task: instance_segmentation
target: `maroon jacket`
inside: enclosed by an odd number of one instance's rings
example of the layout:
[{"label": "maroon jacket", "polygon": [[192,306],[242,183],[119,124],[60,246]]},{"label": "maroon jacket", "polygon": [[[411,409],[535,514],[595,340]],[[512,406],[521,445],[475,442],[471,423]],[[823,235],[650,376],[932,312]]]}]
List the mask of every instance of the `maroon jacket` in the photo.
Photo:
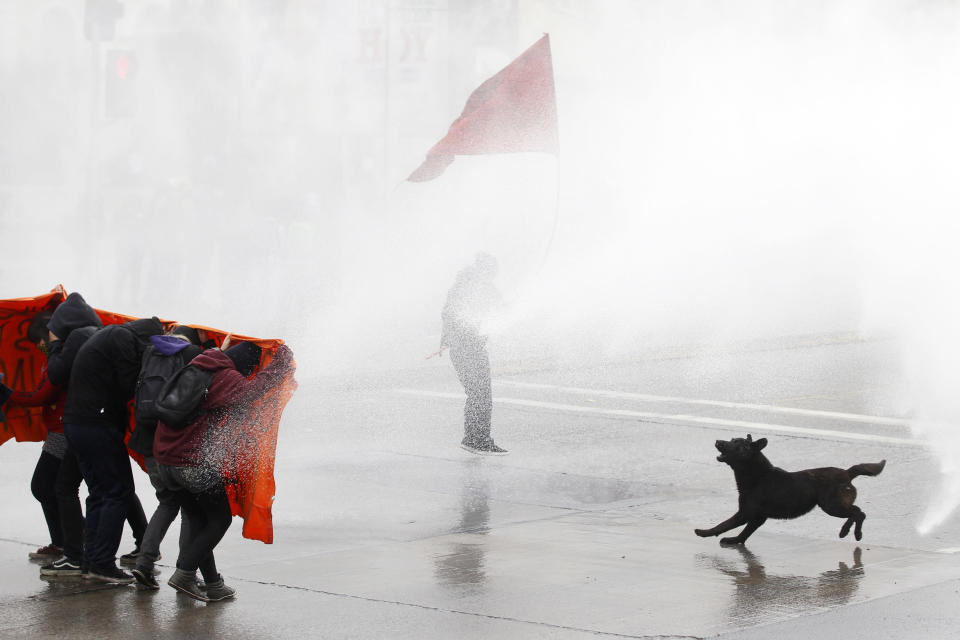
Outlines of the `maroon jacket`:
[{"label": "maroon jacket", "polygon": [[292,352],[285,345],[280,347],[271,362],[252,379],[247,379],[236,369],[232,360],[219,349],[209,349],[196,356],[189,364],[214,373],[207,394],[200,406],[201,415],[182,429],[175,429],[162,422],[158,423],[153,447],[156,461],[169,466],[192,467],[201,465],[205,459],[216,458],[218,452],[204,452],[204,445],[208,441],[207,431],[221,427],[230,409],[241,409],[280,382],[290,366]]}]

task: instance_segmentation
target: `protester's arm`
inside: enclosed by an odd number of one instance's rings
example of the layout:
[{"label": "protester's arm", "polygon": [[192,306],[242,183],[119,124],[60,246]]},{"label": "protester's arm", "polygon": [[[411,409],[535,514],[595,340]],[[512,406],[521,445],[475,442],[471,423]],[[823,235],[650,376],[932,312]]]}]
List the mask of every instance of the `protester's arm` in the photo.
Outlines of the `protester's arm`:
[{"label": "protester's arm", "polygon": [[[50,381],[45,371],[38,387],[31,391],[21,391],[11,390],[9,397],[9,402],[23,406],[44,406],[52,403],[62,391]],[[2,404],[3,393],[0,391],[0,404]]]}]

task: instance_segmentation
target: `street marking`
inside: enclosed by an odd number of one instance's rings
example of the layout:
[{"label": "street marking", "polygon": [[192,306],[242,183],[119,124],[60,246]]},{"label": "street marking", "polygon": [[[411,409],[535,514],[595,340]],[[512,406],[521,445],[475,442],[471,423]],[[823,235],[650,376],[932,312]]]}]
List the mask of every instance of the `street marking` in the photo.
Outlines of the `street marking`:
[{"label": "street marking", "polygon": [[907,427],[911,422],[903,419],[836,412],[785,407],[771,405],[744,403],[665,396],[561,386],[513,381],[497,380],[493,384],[500,386],[560,391],[564,393],[656,402],[668,402],[695,405],[713,406],[736,409],[745,409],[758,410],[767,412],[826,418],[864,423]]},{"label": "street marking", "polygon": [[[727,430],[732,427],[750,430],[776,432],[797,435],[807,435],[890,444],[916,446],[927,446],[923,440],[823,429],[797,427],[786,425],[733,420],[684,414],[668,414],[618,409],[608,409],[522,399],[498,397],[493,400],[495,405],[509,405],[618,418],[679,421],[696,424],[705,428]],[[401,394],[457,400],[464,400],[464,394],[400,388],[393,391]]]}]

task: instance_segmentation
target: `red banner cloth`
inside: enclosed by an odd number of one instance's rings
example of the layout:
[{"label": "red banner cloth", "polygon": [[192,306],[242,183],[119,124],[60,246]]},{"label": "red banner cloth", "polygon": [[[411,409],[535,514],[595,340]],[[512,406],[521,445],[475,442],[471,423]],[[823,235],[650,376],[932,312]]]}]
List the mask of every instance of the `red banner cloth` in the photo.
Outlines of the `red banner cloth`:
[{"label": "red banner cloth", "polygon": [[[36,314],[45,311],[53,311],[67,296],[61,285],[46,294],[30,298],[0,300],[0,372],[4,377],[3,382],[10,388],[20,391],[35,391],[40,384],[46,358],[36,345],[27,338],[27,330],[31,321]],[[29,407],[16,405],[8,401],[2,408],[5,419],[0,424],[0,444],[12,438],[18,441],[42,441],[46,439],[47,427],[42,406]]]},{"label": "red banner cloth", "polygon": [[[253,404],[243,421],[231,425],[234,437],[230,438],[230,450],[225,452],[222,470],[233,514],[244,518],[243,536],[270,544],[273,540],[272,505],[275,495],[274,466],[279,424],[282,412],[297,386],[292,369],[281,382]],[[27,337],[27,328],[35,313],[54,310],[67,296],[65,289],[59,285],[50,292],[37,297],[0,300],[0,372],[5,374],[4,384],[16,390],[32,391],[39,385],[45,357]],[[43,441],[47,431],[42,407],[20,407],[8,401],[3,407],[4,421],[0,423],[0,445],[12,438],[18,441]],[[258,339],[198,325],[189,325],[204,333],[204,338],[220,346],[229,334],[232,343],[253,342],[262,348],[262,356],[257,371],[268,364],[283,341],[278,339]],[[104,325],[122,323],[136,318],[118,313],[95,309]],[[129,432],[135,426],[131,405]],[[143,467],[143,462],[138,454],[129,453]],[[165,327],[178,323],[161,319]]]},{"label": "red banner cloth", "polygon": [[556,98],[549,35],[546,34],[526,51],[498,73],[484,82],[471,94],[461,115],[451,126],[446,136],[428,151],[426,160],[408,177],[408,181],[423,182],[438,177],[453,161],[455,155],[472,155],[520,152],[538,152],[557,153],[558,145]]}]

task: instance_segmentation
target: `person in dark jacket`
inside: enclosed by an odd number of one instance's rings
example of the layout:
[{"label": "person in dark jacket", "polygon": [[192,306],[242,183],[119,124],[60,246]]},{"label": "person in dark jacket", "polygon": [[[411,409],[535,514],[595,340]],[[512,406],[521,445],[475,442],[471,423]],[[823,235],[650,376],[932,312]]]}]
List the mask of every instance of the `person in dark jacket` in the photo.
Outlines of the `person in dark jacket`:
[{"label": "person in dark jacket", "polygon": [[[136,427],[129,441],[130,448],[144,457],[144,463],[159,504],[150,519],[132,573],[139,583],[151,589],[160,589],[154,574],[154,565],[160,558],[160,543],[180,510],[180,499],[176,492],[166,487],[162,482],[153,449],[157,423],[156,419],[142,421],[138,418]],[[168,335],[152,336],[143,357],[144,365],[153,357],[177,358],[177,362],[188,363],[202,351],[200,333],[195,329],[185,325],[176,325]],[[187,529],[181,528],[181,538],[185,535]]]},{"label": "person in dark jacket", "polygon": [[[172,490],[180,491],[182,520],[188,534],[181,536],[181,546],[175,572],[167,582],[170,586],[196,599],[210,602],[232,597],[236,592],[225,584],[217,569],[213,551],[231,524],[232,514],[224,486],[222,466],[231,446],[231,425],[242,423],[250,404],[280,382],[293,366],[292,352],[285,344],[279,347],[270,363],[252,379],[248,379],[261,360],[260,348],[252,343],[239,343],[226,350],[210,349],[195,357],[190,365],[213,373],[207,394],[201,403],[199,416],[180,430],[159,421],[154,444],[154,450],[163,483]],[[198,568],[206,584],[204,590],[198,586],[196,576]]]},{"label": "person in dark jacket", "polygon": [[502,298],[494,283],[498,268],[496,259],[489,254],[479,253],[473,262],[458,273],[454,284],[449,291],[442,314],[441,351],[449,346],[451,361],[466,394],[464,414],[464,437],[460,446],[471,453],[483,455],[503,455],[509,452],[496,445],[491,435],[492,395],[489,359],[486,346],[487,339],[482,326],[492,312],[502,304]]},{"label": "person in dark jacket", "polygon": [[[47,380],[57,392],[59,409],[58,422],[62,422],[67,387],[74,360],[82,345],[103,326],[96,312],[84,299],[81,294],[73,292],[54,310],[47,325]],[[84,519],[79,497],[79,488],[83,478],[76,456],[64,436],[65,449],[58,470],[54,485],[62,533],[63,547],[62,557],[40,568],[40,574],[49,577],[78,576],[85,570],[83,558]],[[138,498],[134,492],[130,498],[127,518],[138,544],[146,528],[146,518]]]},{"label": "person in dark jacket", "polygon": [[134,488],[134,483],[124,439],[128,423],[127,405],[134,393],[143,354],[151,336],[162,334],[162,324],[154,317],[105,327],[94,334],[79,349],[71,371],[64,416],[65,432],[71,447],[76,453],[80,468],[88,488],[84,557],[88,578],[111,583],[131,583],[134,577],[116,567],[116,556]]}]

